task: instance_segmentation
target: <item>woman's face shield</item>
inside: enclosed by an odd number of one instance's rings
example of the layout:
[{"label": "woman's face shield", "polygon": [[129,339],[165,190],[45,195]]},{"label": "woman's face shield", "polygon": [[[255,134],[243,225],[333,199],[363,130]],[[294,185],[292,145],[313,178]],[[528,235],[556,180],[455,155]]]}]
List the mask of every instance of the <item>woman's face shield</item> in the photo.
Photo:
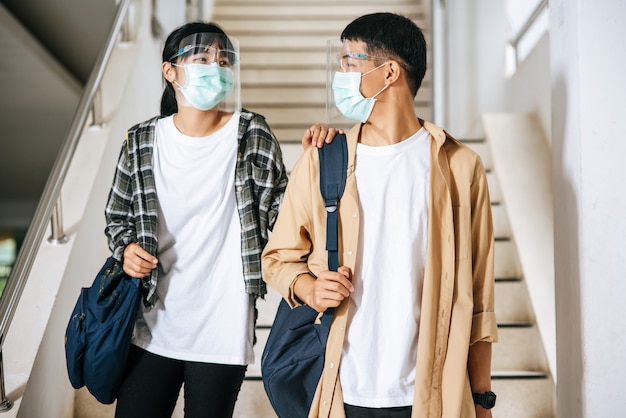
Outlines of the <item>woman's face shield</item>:
[{"label": "woman's face shield", "polygon": [[[232,75],[232,92],[227,96],[217,105],[217,109],[232,112],[241,110],[240,73],[240,66],[239,43],[237,39],[216,33],[196,33],[181,40],[176,54],[168,60],[178,66],[192,64],[217,65],[224,71],[229,71]],[[181,92],[176,88],[176,96],[180,104],[184,103],[185,99]],[[182,80],[178,83],[185,86],[186,80]]]}]

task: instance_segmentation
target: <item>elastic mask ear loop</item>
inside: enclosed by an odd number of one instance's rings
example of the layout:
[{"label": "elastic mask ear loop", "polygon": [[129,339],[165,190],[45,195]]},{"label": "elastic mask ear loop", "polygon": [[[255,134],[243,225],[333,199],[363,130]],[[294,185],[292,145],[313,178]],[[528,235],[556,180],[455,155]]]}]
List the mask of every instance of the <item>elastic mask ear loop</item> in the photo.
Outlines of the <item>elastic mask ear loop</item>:
[{"label": "elastic mask ear loop", "polygon": [[[368,74],[381,68],[389,62],[390,61],[387,61],[382,64],[371,70],[367,71],[367,72],[362,74],[362,77]],[[385,90],[389,87],[389,85],[385,85],[381,90],[371,97],[371,99],[374,99],[379,95]]]},{"label": "elastic mask ear loop", "polygon": [[[185,75],[187,82],[186,84],[188,84],[188,74],[185,65],[181,65],[173,63],[170,64],[175,67],[183,68],[185,72]],[[184,87],[180,85],[177,81],[178,80],[174,80],[174,84],[180,89],[184,88]]]},{"label": "elastic mask ear loop", "polygon": [[389,85],[385,85],[381,90],[371,97],[373,99],[374,99],[379,95],[385,90],[389,87]]}]

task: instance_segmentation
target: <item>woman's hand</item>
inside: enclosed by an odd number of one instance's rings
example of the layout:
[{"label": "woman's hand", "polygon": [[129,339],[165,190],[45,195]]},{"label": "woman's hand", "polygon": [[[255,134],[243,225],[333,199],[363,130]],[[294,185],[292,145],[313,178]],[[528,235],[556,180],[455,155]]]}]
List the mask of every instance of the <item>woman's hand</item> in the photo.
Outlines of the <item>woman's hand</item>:
[{"label": "woman's hand", "polygon": [[133,242],[127,245],[124,250],[123,269],[129,276],[137,278],[142,278],[150,274],[151,271],[156,267],[158,262],[157,258],[153,256],[146,251],[138,244]]},{"label": "woman's hand", "polygon": [[331,143],[335,135],[344,133],[343,129],[330,128],[325,125],[316,123],[306,130],[302,138],[301,143],[305,149],[312,145],[318,148],[322,147],[324,143]]}]

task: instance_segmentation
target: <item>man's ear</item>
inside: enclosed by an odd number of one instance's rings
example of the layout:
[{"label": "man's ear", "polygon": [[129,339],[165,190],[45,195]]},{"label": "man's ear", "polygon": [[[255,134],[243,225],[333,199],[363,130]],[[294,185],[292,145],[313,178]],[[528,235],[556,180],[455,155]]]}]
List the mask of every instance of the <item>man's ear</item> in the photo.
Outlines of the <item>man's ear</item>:
[{"label": "man's ear", "polygon": [[387,63],[390,64],[386,67],[385,80],[385,84],[391,84],[395,82],[399,79],[401,74],[402,68],[398,62],[394,60],[391,60]]}]

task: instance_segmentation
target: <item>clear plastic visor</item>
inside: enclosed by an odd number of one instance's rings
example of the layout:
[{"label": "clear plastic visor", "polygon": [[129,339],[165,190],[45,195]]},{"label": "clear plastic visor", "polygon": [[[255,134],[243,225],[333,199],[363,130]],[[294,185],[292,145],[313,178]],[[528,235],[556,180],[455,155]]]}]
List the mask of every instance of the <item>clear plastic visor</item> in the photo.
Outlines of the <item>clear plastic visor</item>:
[{"label": "clear plastic visor", "polygon": [[[241,110],[240,67],[239,40],[217,33],[196,33],[182,39],[176,53],[168,60],[178,66],[182,66],[190,64],[203,64],[207,65],[216,64],[222,68],[232,72],[233,86],[232,92],[219,103],[217,107],[220,110],[232,112]],[[176,89],[177,99],[180,101],[185,99],[181,96],[181,92]]]},{"label": "clear plastic visor", "polygon": [[384,62],[387,58],[369,55],[363,51],[354,51],[350,49],[350,45],[347,41],[342,42],[339,40],[327,40],[327,54],[326,98],[326,124],[333,127],[346,129],[354,125],[354,121],[344,117],[338,109],[335,103],[332,85],[336,72],[357,72],[362,73],[372,70],[371,64],[367,64],[367,61]]}]

